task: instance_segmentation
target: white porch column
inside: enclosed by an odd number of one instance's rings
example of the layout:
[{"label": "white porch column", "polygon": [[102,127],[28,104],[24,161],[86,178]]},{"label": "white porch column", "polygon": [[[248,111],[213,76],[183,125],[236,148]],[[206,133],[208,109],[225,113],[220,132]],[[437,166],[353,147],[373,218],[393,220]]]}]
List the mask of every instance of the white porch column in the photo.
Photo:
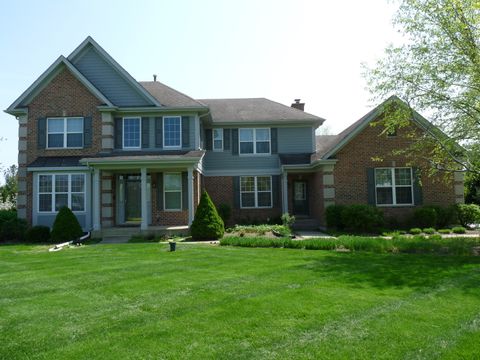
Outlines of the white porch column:
[{"label": "white porch column", "polygon": [[188,223],[189,227],[192,223],[194,218],[194,202],[193,181],[193,170],[192,168],[188,168],[187,184],[188,192]]},{"label": "white porch column", "polygon": [[288,174],[289,173],[285,172],[283,173],[282,174],[282,212],[283,214],[288,213]]},{"label": "white porch column", "polygon": [[141,230],[146,230],[148,227],[148,217],[147,196],[147,170],[144,166],[141,169]]},{"label": "white porch column", "polygon": [[93,207],[93,230],[100,230],[101,228],[100,204],[101,200],[100,187],[100,170],[96,168],[94,169],[93,178],[93,195],[92,199]]}]

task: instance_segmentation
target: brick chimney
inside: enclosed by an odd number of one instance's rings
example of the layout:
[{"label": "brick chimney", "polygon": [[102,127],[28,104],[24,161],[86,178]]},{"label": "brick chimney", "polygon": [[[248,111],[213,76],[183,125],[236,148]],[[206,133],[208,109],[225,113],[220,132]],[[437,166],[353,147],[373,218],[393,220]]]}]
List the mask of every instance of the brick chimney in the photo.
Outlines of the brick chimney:
[{"label": "brick chimney", "polygon": [[291,107],[299,110],[304,111],[305,103],[301,103],[300,100],[302,99],[294,99],[294,101],[296,102],[292,103]]}]

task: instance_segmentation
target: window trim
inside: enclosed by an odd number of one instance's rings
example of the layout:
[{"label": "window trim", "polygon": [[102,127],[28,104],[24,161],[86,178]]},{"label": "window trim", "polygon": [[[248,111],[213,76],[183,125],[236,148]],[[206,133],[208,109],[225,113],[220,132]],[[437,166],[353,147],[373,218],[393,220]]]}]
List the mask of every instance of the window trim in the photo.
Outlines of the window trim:
[{"label": "window trim", "polygon": [[[68,175],[68,193],[60,192],[57,194],[68,194],[67,205],[71,210],[72,208],[72,194],[83,194],[83,210],[72,210],[73,214],[74,213],[83,214],[87,212],[87,179],[85,173],[67,173],[58,172],[54,173],[38,173],[36,177],[36,187],[37,213],[42,214],[55,214],[59,212],[55,208],[55,200],[57,192],[55,190],[55,180],[56,176],[61,175]],[[72,192],[72,183],[71,181],[72,175],[79,175],[83,177],[84,185],[84,192]],[[51,194],[51,210],[49,211],[40,210],[40,194]],[[51,176],[51,192],[40,192],[40,176]]]},{"label": "window trim", "polygon": [[[272,176],[270,175],[262,175],[256,176],[247,175],[243,176],[239,176],[239,188],[240,204],[240,208],[243,209],[264,209],[273,208],[273,199]],[[253,207],[249,206],[243,206],[242,201],[242,193],[252,193],[252,191],[242,191],[241,185],[242,179],[243,178],[249,178],[251,177],[255,178],[254,179],[254,189],[253,193],[254,193],[255,204]],[[258,191],[258,180],[256,180],[260,177],[268,177],[270,181],[270,191],[262,191]],[[265,193],[269,192],[270,194],[270,206],[258,206],[258,193],[260,192],[261,193]]]},{"label": "window trim", "polygon": [[[413,167],[380,167],[374,169],[375,191],[375,203],[377,207],[397,207],[414,206],[415,204],[414,194]],[[410,179],[411,185],[396,185],[395,180],[395,169],[410,169]],[[377,175],[376,177],[377,170],[386,170],[390,170],[392,178],[392,185],[388,186],[381,186],[377,185]],[[377,194],[377,188],[392,188],[392,204],[379,204]],[[410,187],[412,196],[411,197],[411,203],[404,203],[398,204],[396,198],[396,188],[402,188],[400,187],[406,188]]]},{"label": "window trim", "polygon": [[[163,194],[163,210],[167,212],[178,212],[183,210],[183,184],[182,173],[180,172],[164,172],[163,175],[163,190],[162,188]],[[165,194],[168,192],[179,192],[180,194],[180,208],[176,209],[167,209],[166,206],[166,198]],[[166,175],[179,175],[180,177],[180,186],[181,184],[180,190],[166,190],[166,183],[165,179]]]},{"label": "window trim", "polygon": [[[181,149],[182,147],[182,116],[163,116],[162,119],[162,132],[163,148],[166,149]],[[179,145],[170,146],[164,145],[166,144],[165,139],[165,133],[166,135],[165,128],[165,118],[174,118],[179,119],[180,135],[179,141]]]},{"label": "window trim", "polygon": [[[223,151],[224,149],[224,129],[222,128],[213,128],[212,131],[212,150],[215,151]],[[216,129],[221,134],[221,138],[219,139],[217,139],[217,141],[221,141],[221,148],[215,148],[215,133]]]},{"label": "window trim", "polygon": [[[70,116],[66,117],[46,117],[46,144],[45,148],[49,150],[68,149],[83,149],[85,145],[84,146],[85,123],[85,118],[82,116]],[[68,132],[67,127],[68,119],[82,119],[82,132]],[[82,146],[68,147],[67,140],[67,134],[82,134]],[[63,132],[49,132],[49,120],[57,120],[62,118],[63,122]],[[63,146],[59,147],[49,147],[49,134],[55,135],[62,134],[63,136]]]},{"label": "window trim", "polygon": [[[265,127],[260,127],[256,128],[239,128],[238,141],[238,151],[239,155],[244,156],[266,156],[271,155],[271,128]],[[257,135],[256,137],[257,130],[268,130],[268,139],[269,149],[268,153],[257,153]],[[253,153],[242,153],[241,148],[241,143],[250,143],[250,141],[241,141],[241,137],[240,134],[241,130],[253,130]]]},{"label": "window trim", "polygon": [[[127,150],[136,150],[141,149],[142,145],[142,124],[141,117],[133,116],[125,116],[127,117],[122,117],[122,149]],[[125,119],[137,119],[139,122],[139,146],[125,146]]]}]

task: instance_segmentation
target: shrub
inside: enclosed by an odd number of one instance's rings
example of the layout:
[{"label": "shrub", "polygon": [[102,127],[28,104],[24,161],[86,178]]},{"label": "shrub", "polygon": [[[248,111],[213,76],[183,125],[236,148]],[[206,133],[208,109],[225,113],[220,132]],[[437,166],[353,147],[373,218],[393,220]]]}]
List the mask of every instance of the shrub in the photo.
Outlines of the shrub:
[{"label": "shrub", "polygon": [[472,224],[478,223],[480,220],[480,208],[478,205],[474,204],[458,204],[457,207],[457,211],[458,219],[461,225],[465,227],[469,227]]},{"label": "shrub", "polygon": [[356,232],[373,232],[377,231],[382,227],[384,222],[383,215],[381,210],[375,207],[368,205],[348,205],[350,206],[345,206],[341,212],[341,220],[344,227],[349,230]]},{"label": "shrub", "polygon": [[423,231],[423,233],[428,234],[430,235],[435,233],[435,229],[433,228],[424,228]]},{"label": "shrub", "polygon": [[26,238],[27,242],[32,243],[45,243],[49,241],[51,236],[49,227],[40,225],[39,225],[31,227],[27,230],[26,234]]},{"label": "shrub", "polygon": [[443,234],[450,234],[451,232],[451,230],[449,229],[440,229],[439,228],[438,233]]},{"label": "shrub", "polygon": [[62,207],[57,214],[52,228],[51,234],[51,238],[53,242],[64,242],[71,241],[77,239],[82,236],[83,232],[78,220],[71,210],[67,207]]},{"label": "shrub", "polygon": [[436,226],[437,218],[437,214],[434,208],[433,208],[429,206],[424,206],[414,210],[413,217],[413,224],[415,227],[422,228],[427,228],[434,227]]},{"label": "shrub", "polygon": [[428,207],[434,209],[436,213],[436,228],[444,228],[450,225],[454,222],[455,222],[456,212],[456,206],[452,206],[444,207],[436,205],[430,205],[426,207]]},{"label": "shrub", "polygon": [[284,213],[281,217],[281,219],[283,226],[288,227],[290,230],[292,227],[292,226],[295,222],[295,216],[292,216],[287,213]]},{"label": "shrub", "polygon": [[222,219],[218,214],[216,209],[207,192],[205,190],[202,195],[196,211],[194,220],[191,226],[191,234],[193,239],[198,240],[209,240],[218,239],[222,237],[224,233],[224,223]]},{"label": "shrub", "polygon": [[344,206],[340,205],[331,205],[326,208],[326,214],[325,212],[326,219],[326,223],[328,228],[342,229],[344,228],[342,220],[342,212],[344,208]]},{"label": "shrub", "polygon": [[409,233],[413,235],[417,235],[422,233],[422,229],[418,228],[413,228],[409,230]]},{"label": "shrub", "polygon": [[6,222],[17,218],[17,214],[16,210],[0,210],[0,232],[1,232],[3,225]]},{"label": "shrub", "polygon": [[459,226],[452,228],[452,232],[456,234],[464,234],[466,231],[465,227]]},{"label": "shrub", "polygon": [[20,219],[15,217],[3,223],[1,228],[0,235],[0,239],[3,241],[23,241],[25,238],[25,234],[28,226],[26,221],[24,219]]},{"label": "shrub", "polygon": [[217,207],[217,211],[222,220],[223,220],[224,224],[227,223],[231,216],[231,214],[232,210],[230,205],[223,203]]}]

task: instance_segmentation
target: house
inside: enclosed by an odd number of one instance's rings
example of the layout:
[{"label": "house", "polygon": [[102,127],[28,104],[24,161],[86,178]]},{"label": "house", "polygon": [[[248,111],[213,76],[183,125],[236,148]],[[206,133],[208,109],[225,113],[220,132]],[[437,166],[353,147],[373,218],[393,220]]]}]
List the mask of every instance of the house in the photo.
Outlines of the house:
[{"label": "house", "polygon": [[[457,174],[450,185],[422,176],[421,185],[416,179],[416,169],[408,166],[405,158],[391,154],[391,150],[407,146],[410,140],[402,136],[402,129],[394,136],[381,135],[381,128],[368,125],[381,115],[381,107],[374,109],[337,136],[316,136],[315,131],[325,120],[304,111],[304,104],[298,100],[289,107],[264,98],[246,99],[194,99],[157,81],[138,82],[89,36],[67,57],[60,57],[5,111],[17,118],[19,123],[18,166],[19,192],[17,201],[18,215],[33,225],[52,225],[57,211],[62,206],[70,207],[85,230],[101,231],[110,228],[128,225],[140,226],[142,230],[177,226],[186,227],[192,222],[202,189],[207,189],[215,204],[229,204],[232,209],[232,222],[253,220],[262,221],[288,212],[316,226],[323,223],[325,208],[330,204],[372,203],[393,216],[403,216],[421,203],[445,205],[463,201],[463,179]],[[372,160],[378,153],[384,157],[380,163]],[[421,122],[414,121],[412,126],[422,126]]]}]

